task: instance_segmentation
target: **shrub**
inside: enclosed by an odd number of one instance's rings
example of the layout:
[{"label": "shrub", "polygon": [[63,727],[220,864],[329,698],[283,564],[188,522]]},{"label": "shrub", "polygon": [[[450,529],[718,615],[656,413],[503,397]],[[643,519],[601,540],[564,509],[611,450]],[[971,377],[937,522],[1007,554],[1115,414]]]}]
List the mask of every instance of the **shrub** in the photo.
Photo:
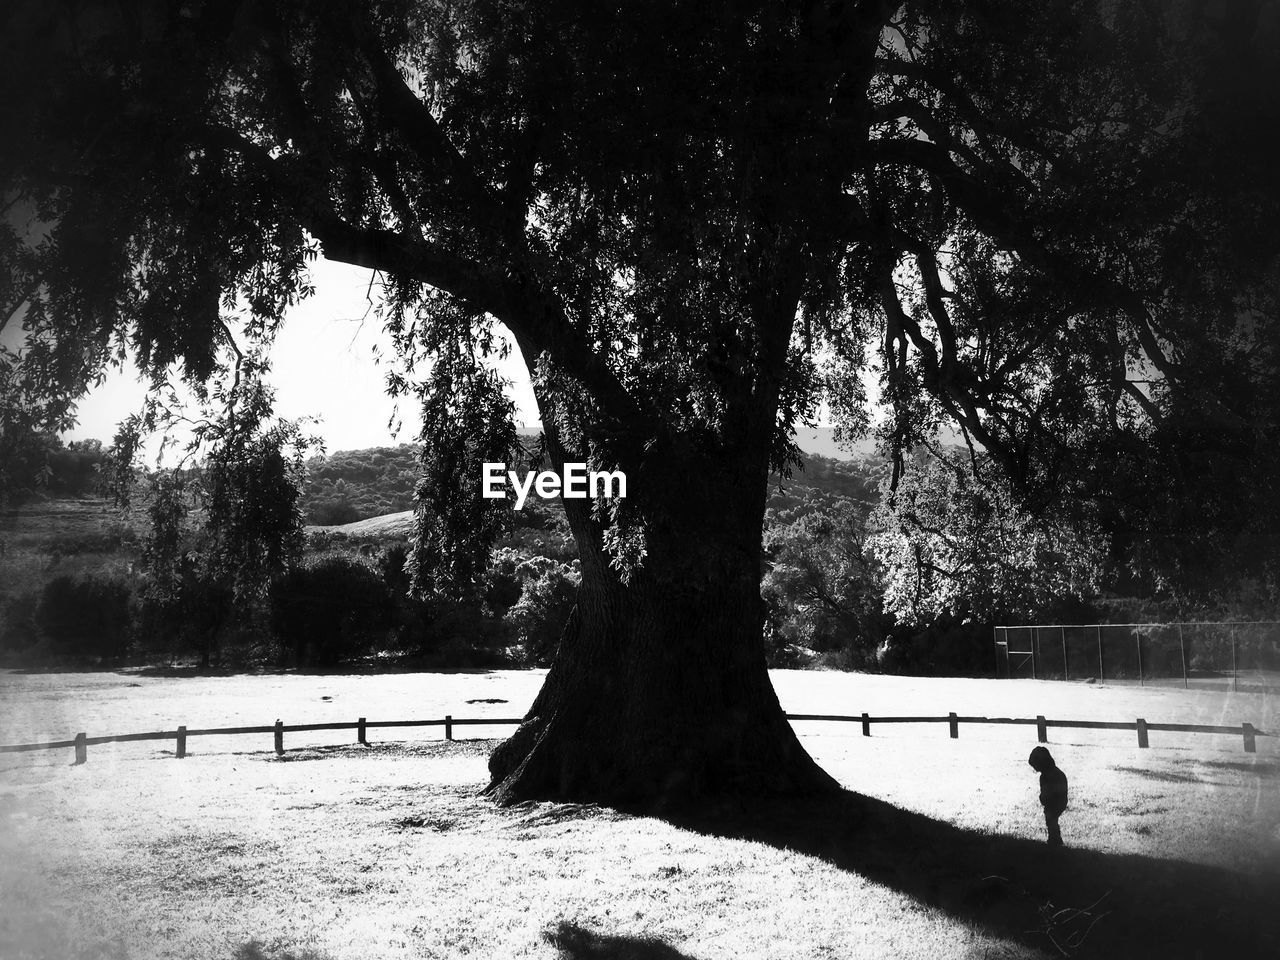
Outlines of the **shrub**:
[{"label": "shrub", "polygon": [[958,616],[945,614],[928,624],[921,626],[899,625],[875,653],[879,668],[888,673],[923,676],[991,676],[991,624],[979,621],[968,621]]},{"label": "shrub", "polygon": [[223,640],[236,624],[234,593],[231,587],[190,564],[182,564],[180,581],[173,590],[162,594],[153,590],[145,590],[137,605],[136,630],[140,643],[150,652],[167,654],[172,659],[175,655],[193,653],[199,656],[201,668],[208,668],[215,656],[221,657],[225,653]]},{"label": "shrub", "polygon": [[0,619],[0,655],[7,658],[24,652],[36,644],[39,638],[39,630],[35,617],[39,605],[40,595],[36,590],[13,597],[7,604]]},{"label": "shrub", "polygon": [[43,590],[35,615],[36,624],[58,652],[75,656],[119,659],[127,653],[130,639],[131,617],[130,613],[131,589],[128,583],[117,579],[90,577],[80,579],[61,575],[50,581]]},{"label": "shrub", "polygon": [[523,585],[519,600],[508,610],[505,618],[513,627],[519,639],[526,660],[539,665],[548,665],[554,656],[561,633],[575,604],[580,577],[576,563],[567,565],[544,557],[534,557],[520,564],[514,572]]},{"label": "shrub", "polygon": [[369,653],[379,639],[384,639],[392,623],[394,607],[384,581],[375,568],[359,558],[344,554],[327,554],[306,561],[277,579],[272,586],[269,600],[272,626],[284,659],[292,659],[297,666],[332,666],[343,660]]},{"label": "shrub", "polygon": [[507,651],[512,639],[510,624],[487,615],[481,605],[473,602],[445,601],[426,606],[425,611],[422,644],[431,662],[448,667],[494,667],[507,665],[511,662]]},{"label": "shrub", "polygon": [[308,517],[311,523],[321,526],[334,526],[347,524],[361,519],[361,514],[351,502],[345,498],[323,500],[312,505],[308,512]]}]

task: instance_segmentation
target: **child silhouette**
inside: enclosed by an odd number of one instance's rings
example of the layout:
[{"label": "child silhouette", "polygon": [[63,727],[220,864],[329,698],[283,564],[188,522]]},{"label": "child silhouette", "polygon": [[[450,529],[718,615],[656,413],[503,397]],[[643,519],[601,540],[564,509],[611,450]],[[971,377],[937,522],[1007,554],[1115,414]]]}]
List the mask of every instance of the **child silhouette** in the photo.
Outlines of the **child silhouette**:
[{"label": "child silhouette", "polygon": [[1058,819],[1068,806],[1068,784],[1066,776],[1057,766],[1052,756],[1046,748],[1038,746],[1031,753],[1028,761],[1030,766],[1040,774],[1040,801],[1043,807],[1049,845],[1056,847],[1063,845]]}]

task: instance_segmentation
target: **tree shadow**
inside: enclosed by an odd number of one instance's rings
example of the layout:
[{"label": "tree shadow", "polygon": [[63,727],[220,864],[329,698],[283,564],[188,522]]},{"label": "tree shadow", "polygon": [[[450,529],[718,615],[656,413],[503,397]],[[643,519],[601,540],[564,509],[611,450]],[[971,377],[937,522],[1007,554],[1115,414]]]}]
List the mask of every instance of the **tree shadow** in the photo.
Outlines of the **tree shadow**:
[{"label": "tree shadow", "polygon": [[92,666],[83,668],[33,667],[13,671],[26,673],[109,672],[124,676],[167,679],[202,678],[299,676],[327,677],[372,676],[425,673],[457,675],[486,675],[494,673],[497,667],[468,666],[445,666],[418,661],[393,661],[388,663],[358,662],[327,666],[280,666],[258,665],[237,666],[215,665],[204,667],[188,664],[165,665],[161,664],[126,666]]},{"label": "tree shadow", "polygon": [[250,940],[238,946],[231,955],[230,960],[329,960],[329,955],[306,949],[295,950],[287,948],[272,947],[257,940]]},{"label": "tree shadow", "polygon": [[1216,786],[1231,786],[1227,781],[1205,779],[1193,774],[1119,765],[1112,768],[1115,772],[1130,774],[1143,779],[1166,782]]},{"label": "tree shadow", "polygon": [[544,932],[543,939],[558,950],[560,960],[693,960],[689,956],[656,939],[608,935],[590,931],[572,922],[562,921],[553,929]]},{"label": "tree shadow", "polygon": [[671,824],[711,836],[754,841],[815,857],[904,894],[972,927],[1058,955],[1136,958],[1280,957],[1280,869],[1251,876],[1224,869],[1146,856],[1050,847],[1042,841],[971,831],[846,790],[833,796],[805,801],[764,801],[728,812],[724,808],[665,816]]},{"label": "tree shadow", "polygon": [[1212,769],[1229,770],[1262,775],[1272,775],[1280,773],[1280,763],[1269,761],[1235,761],[1197,760],[1198,764]]}]

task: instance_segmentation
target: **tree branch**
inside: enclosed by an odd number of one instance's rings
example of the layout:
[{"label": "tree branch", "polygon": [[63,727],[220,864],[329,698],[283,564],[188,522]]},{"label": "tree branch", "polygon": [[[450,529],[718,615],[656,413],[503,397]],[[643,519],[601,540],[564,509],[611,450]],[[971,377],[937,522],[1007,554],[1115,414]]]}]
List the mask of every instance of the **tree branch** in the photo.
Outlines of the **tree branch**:
[{"label": "tree branch", "polygon": [[[491,223],[498,230],[498,237],[509,243],[523,236],[523,206],[517,219],[511,216],[488,185],[477,175],[474,166],[448,137],[427,105],[412,89],[366,23],[355,21],[353,25],[357,45],[369,67],[376,88],[379,118],[389,123],[405,144],[424,161],[435,161],[444,173],[446,183],[470,208],[478,221]],[[424,164],[423,173],[431,174],[430,164]],[[519,227],[514,235],[512,225]]]}]

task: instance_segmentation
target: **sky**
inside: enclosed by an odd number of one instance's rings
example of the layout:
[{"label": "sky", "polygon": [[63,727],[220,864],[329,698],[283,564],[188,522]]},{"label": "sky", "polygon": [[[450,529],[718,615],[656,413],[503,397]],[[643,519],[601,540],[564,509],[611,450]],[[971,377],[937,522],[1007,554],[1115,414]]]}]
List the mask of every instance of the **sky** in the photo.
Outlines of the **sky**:
[{"label": "sky", "polygon": [[[310,269],[316,293],[289,311],[272,350],[272,372],[269,379],[277,391],[276,412],[284,418],[319,417],[319,422],[307,432],[320,437],[327,453],[417,441],[418,411],[413,398],[392,399],[385,392],[385,376],[393,351],[369,300],[378,296],[377,284],[370,288],[371,270],[318,259]],[[64,440],[99,439],[109,444],[120,421],[141,408],[147,389],[132,367],[110,373],[105,382],[80,401],[76,426],[63,435]],[[541,422],[523,359],[513,342],[511,353],[498,367],[511,384],[509,393],[516,405],[517,425],[537,428]],[[871,452],[872,444],[864,441],[849,452],[836,446],[830,427],[798,429],[797,441],[804,452],[842,459]],[[144,461],[154,463],[162,448],[161,437],[153,437],[144,445]],[[398,432],[390,427],[393,419],[401,422]]]},{"label": "sky", "polygon": [[[277,388],[277,412],[288,419],[314,415],[322,419],[313,432],[322,437],[329,452],[415,441],[418,415],[413,398],[400,399],[398,413],[404,424],[397,435],[387,425],[397,413],[397,404],[385,392],[386,359],[379,365],[376,350],[390,358],[393,352],[367,297],[377,297],[377,285],[370,289],[371,270],[319,259],[311,268],[316,294],[290,310],[272,351],[271,383]],[[140,407],[147,390],[132,369],[111,373],[106,382],[80,401],[77,426],[65,435],[66,439],[97,438],[109,443],[117,423]],[[503,375],[514,383],[510,392],[517,405],[517,421],[526,426],[537,426],[540,417],[518,348],[500,365]]]}]

